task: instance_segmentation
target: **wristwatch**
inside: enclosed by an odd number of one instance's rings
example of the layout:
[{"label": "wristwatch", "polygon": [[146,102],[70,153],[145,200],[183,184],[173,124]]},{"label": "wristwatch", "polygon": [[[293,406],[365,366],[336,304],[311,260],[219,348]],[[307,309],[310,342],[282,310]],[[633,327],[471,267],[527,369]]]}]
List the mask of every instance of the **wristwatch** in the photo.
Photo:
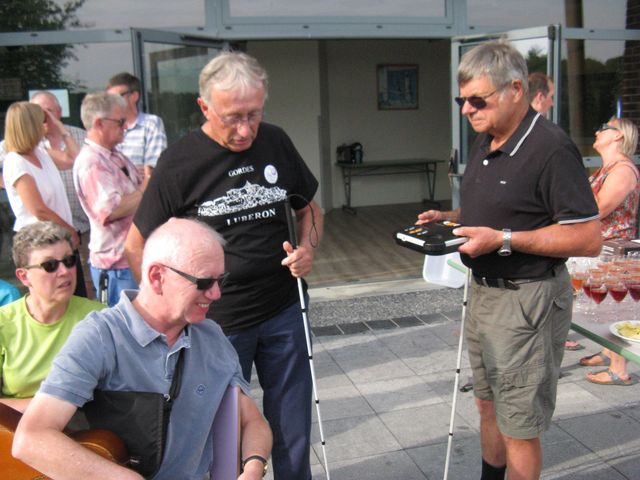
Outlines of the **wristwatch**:
[{"label": "wristwatch", "polygon": [[512,233],[510,229],[503,229],[503,238],[502,247],[498,251],[498,255],[503,256],[509,256],[512,252],[511,247],[511,243]]},{"label": "wristwatch", "polygon": [[263,457],[259,455],[252,455],[241,461],[241,468],[243,472],[246,464],[250,461],[254,460],[258,460],[262,462],[263,464],[263,471],[262,476],[263,478],[266,474],[268,469],[268,461]]}]

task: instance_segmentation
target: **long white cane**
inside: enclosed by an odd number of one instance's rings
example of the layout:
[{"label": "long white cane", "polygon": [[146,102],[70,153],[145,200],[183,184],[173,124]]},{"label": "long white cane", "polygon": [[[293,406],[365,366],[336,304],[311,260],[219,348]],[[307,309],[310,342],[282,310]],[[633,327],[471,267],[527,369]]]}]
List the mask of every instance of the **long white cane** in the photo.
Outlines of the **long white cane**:
[{"label": "long white cane", "polygon": [[443,480],[447,480],[453,439],[454,424],[457,398],[460,374],[464,334],[464,327],[466,310],[468,295],[468,290],[471,274],[471,270],[464,267],[450,260],[447,261],[449,266],[463,272],[466,270],[466,279],[464,287],[462,312],[460,328],[460,332],[457,359],[454,384],[453,396],[451,413],[447,448],[444,471]]},{"label": "long white cane", "polygon": [[[305,336],[314,396],[314,401],[316,408],[321,445],[326,475],[327,480],[330,480],[330,474],[328,466],[328,462],[326,452],[326,444],[323,431],[322,420],[320,409],[320,402],[318,397],[312,347],[310,333],[310,328],[307,313],[307,309],[302,281],[301,277],[297,277],[297,283],[300,303],[302,314],[302,319],[304,326]],[[289,198],[285,198],[285,211],[287,219],[290,241],[293,248],[297,248],[297,242],[295,225],[291,209]]]}]

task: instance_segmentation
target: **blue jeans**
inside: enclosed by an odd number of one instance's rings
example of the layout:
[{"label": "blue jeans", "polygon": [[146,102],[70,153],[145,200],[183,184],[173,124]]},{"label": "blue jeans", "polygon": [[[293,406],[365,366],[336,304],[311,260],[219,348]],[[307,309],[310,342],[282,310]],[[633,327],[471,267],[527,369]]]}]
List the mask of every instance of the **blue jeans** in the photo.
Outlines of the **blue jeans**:
[{"label": "blue jeans", "polygon": [[228,337],[238,353],[244,376],[250,382],[252,365],[255,361],[258,378],[264,393],[263,400],[263,412],[272,429],[273,437],[272,461],[275,479],[290,480],[311,480],[310,459],[310,444],[312,397],[312,383],[301,309],[297,302],[270,319]]},{"label": "blue jeans", "polygon": [[119,300],[120,296],[120,292],[124,289],[138,289],[138,286],[134,279],[130,269],[100,269],[91,265],[90,267],[92,279],[96,290],[96,299],[101,302],[100,293],[100,278],[102,274],[106,275],[107,283],[107,305],[110,307],[114,306]]}]

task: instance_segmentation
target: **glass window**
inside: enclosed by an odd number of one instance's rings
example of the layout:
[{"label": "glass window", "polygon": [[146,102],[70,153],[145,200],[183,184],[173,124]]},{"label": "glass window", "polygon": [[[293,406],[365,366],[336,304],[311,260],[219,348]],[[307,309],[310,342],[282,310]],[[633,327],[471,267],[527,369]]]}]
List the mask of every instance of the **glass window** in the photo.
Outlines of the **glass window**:
[{"label": "glass window", "polygon": [[445,0],[397,0],[392,2],[377,0],[320,1],[314,0],[274,0],[267,2],[263,0],[228,0],[231,17],[353,17],[357,16],[370,17],[445,17]]},{"label": "glass window", "polygon": [[88,28],[109,28],[134,26],[138,28],[150,28],[192,26],[204,26],[205,13],[204,6],[206,0],[183,0],[172,2],[153,0],[113,0],[108,2],[88,1],[77,11],[77,15],[82,23],[88,24]]},{"label": "glass window", "polygon": [[[568,24],[574,26],[575,22],[567,22],[565,14],[565,2],[554,0],[538,0],[534,2],[527,0],[511,0],[507,2],[500,0],[467,0],[468,24],[475,26],[507,26],[508,29],[539,26],[559,23],[564,26]],[[627,0],[583,0],[575,3],[583,5],[582,17],[583,17],[582,27],[587,28],[610,29],[624,29],[626,16]],[[521,14],[526,11],[526,15]]]},{"label": "glass window", "polygon": [[186,134],[189,130],[197,128],[203,123],[204,119],[197,104],[198,93],[198,80],[200,72],[205,64],[217,53],[218,49],[195,46],[180,46],[168,44],[145,42],[144,46],[145,56],[145,62],[144,67],[147,80],[146,86],[149,103],[147,110],[160,116],[163,120],[169,144]]},{"label": "glass window", "polygon": [[[205,22],[205,0],[181,0],[177,2],[172,2],[153,0],[113,0],[106,2],[85,0],[73,14],[79,22],[80,26],[69,26],[69,21],[64,21],[66,30],[91,29],[128,28],[132,25],[141,28],[182,27],[187,26],[192,27],[203,26]],[[43,16],[41,3],[34,0],[9,0],[26,8],[7,8],[0,22],[0,30],[7,32],[37,30],[58,30],[61,16],[51,13]],[[70,2],[66,0],[47,0],[51,3],[60,7]],[[12,18],[13,13],[16,18]]]},{"label": "glass window", "polygon": [[4,131],[4,113],[10,104],[16,101],[27,99],[27,89],[65,88],[69,90],[70,102],[70,117],[63,119],[64,123],[81,126],[79,115],[81,101],[87,91],[102,90],[112,75],[122,71],[133,72],[130,42],[108,44],[56,45],[9,47],[0,51],[0,96],[0,137]]},{"label": "glass window", "polygon": [[584,156],[599,156],[592,147],[595,131],[599,125],[607,121],[611,116],[618,115],[626,116],[630,113],[638,111],[638,98],[625,93],[622,88],[624,83],[631,84],[637,76],[637,63],[625,59],[625,41],[564,40],[561,70],[562,89],[560,103],[560,124],[570,135]]}]

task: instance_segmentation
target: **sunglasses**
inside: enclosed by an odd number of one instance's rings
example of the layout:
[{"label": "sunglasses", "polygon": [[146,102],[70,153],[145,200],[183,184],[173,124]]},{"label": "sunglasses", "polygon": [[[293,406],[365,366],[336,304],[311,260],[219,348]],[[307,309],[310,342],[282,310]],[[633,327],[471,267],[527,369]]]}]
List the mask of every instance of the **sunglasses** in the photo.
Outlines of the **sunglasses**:
[{"label": "sunglasses", "polygon": [[617,127],[610,125],[606,123],[604,123],[595,131],[598,132],[599,132],[607,130],[612,130],[619,131],[619,129]]},{"label": "sunglasses", "polygon": [[212,277],[198,278],[174,268],[166,265],[162,265],[165,267],[181,276],[189,281],[195,285],[197,290],[204,291],[208,290],[214,286],[216,281],[221,288],[225,284],[227,279],[229,275],[229,272],[225,272],[216,278]]},{"label": "sunglasses", "polygon": [[461,109],[464,105],[467,101],[474,109],[479,110],[484,109],[487,105],[486,99],[490,97],[500,90],[497,89],[487,95],[481,96],[455,97],[455,101]]},{"label": "sunglasses", "polygon": [[126,119],[125,118],[115,119],[104,117],[103,120],[107,120],[115,123],[121,128],[125,125],[126,121]]},{"label": "sunglasses", "polygon": [[29,265],[22,268],[28,269],[37,268],[42,268],[45,272],[50,273],[56,272],[61,262],[67,269],[76,266],[78,258],[74,253],[70,255],[66,256],[60,260],[54,259],[48,260],[36,265]]}]

